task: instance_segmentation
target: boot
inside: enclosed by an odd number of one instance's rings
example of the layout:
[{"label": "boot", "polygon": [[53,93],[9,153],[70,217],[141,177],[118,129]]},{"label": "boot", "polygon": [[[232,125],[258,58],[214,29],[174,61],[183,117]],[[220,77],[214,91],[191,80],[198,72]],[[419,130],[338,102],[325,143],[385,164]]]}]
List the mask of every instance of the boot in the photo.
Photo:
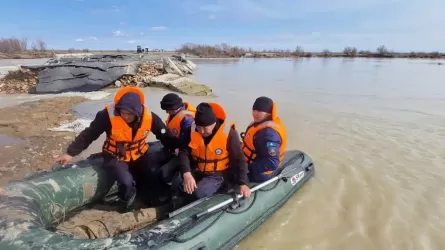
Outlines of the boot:
[{"label": "boot", "polygon": [[182,207],[183,206],[184,206],[185,201],[184,197],[180,196],[174,195],[171,200],[171,202],[172,210],[174,211]]},{"label": "boot", "polygon": [[127,200],[120,200],[120,207],[118,212],[120,213],[124,213],[132,211],[135,207],[134,206],[135,204],[136,192],[134,192],[133,196],[132,196]]}]

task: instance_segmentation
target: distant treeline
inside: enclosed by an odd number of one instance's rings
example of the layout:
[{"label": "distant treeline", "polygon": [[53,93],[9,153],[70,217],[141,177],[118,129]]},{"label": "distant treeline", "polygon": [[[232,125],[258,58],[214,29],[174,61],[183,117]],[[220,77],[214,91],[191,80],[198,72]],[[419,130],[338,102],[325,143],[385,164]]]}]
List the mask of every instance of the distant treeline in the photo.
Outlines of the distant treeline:
[{"label": "distant treeline", "polygon": [[358,50],[357,48],[348,46],[341,52],[332,52],[326,49],[321,52],[305,52],[302,46],[298,46],[293,50],[282,50],[278,49],[268,50],[256,51],[251,48],[248,49],[236,46],[231,46],[224,43],[220,45],[205,45],[188,43],[183,45],[177,51],[181,53],[191,54],[202,57],[368,57],[391,58],[445,58],[445,53],[440,53],[436,51],[428,53],[422,52],[401,53],[390,51],[383,45],[378,47],[375,52],[363,50]]},{"label": "distant treeline", "polygon": [[47,46],[45,41],[39,39],[34,41],[29,41],[25,38],[20,39],[16,38],[0,38],[0,59],[20,59],[37,58],[50,57],[54,54],[47,50]]},{"label": "distant treeline", "polygon": [[[342,52],[332,52],[328,50],[324,50],[321,52],[305,52],[302,46],[298,46],[293,50],[288,49],[286,50],[278,49],[257,51],[250,48],[245,48],[237,46],[233,46],[223,43],[219,45],[207,45],[188,43],[183,45],[176,52],[190,54],[202,57],[284,57],[368,57],[391,58],[430,58],[432,59],[445,58],[445,53],[441,53],[436,51],[430,52],[418,52],[402,53],[390,51],[383,45],[379,46],[375,51],[359,50],[354,47],[345,47]],[[81,49],[70,48],[66,50],[54,50],[48,49],[45,41],[40,39],[31,41],[26,38],[20,39],[13,37],[11,38],[0,38],[0,59],[17,59],[51,57],[56,53],[68,53],[93,52],[87,48]],[[135,50],[126,50],[116,49],[116,52],[136,52],[136,47]],[[112,52],[112,50],[95,50],[94,52]]]},{"label": "distant treeline", "polygon": [[47,50],[47,46],[44,40],[37,40],[29,42],[28,39],[24,38],[20,39],[14,38],[1,38],[0,41],[0,53],[13,53],[22,52],[30,50],[35,51],[40,51],[44,52]]}]

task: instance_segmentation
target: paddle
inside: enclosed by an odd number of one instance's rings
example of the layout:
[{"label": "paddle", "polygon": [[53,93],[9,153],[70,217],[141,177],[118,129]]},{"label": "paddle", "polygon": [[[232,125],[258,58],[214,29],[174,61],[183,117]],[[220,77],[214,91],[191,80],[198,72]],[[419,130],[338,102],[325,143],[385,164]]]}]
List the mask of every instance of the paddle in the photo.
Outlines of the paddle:
[{"label": "paddle", "polygon": [[[251,194],[270,184],[277,181],[281,180],[286,181],[290,178],[293,185],[296,185],[305,175],[305,171],[310,171],[312,167],[312,164],[309,164],[305,169],[301,169],[301,163],[304,163],[305,155],[301,152],[297,151],[295,155],[282,165],[282,171],[276,176],[267,181],[260,184],[256,186],[251,189]],[[229,205],[233,202],[235,202],[244,196],[239,194],[232,198],[228,199],[204,211],[197,214],[191,216],[189,221],[182,225],[165,239],[165,241],[169,239],[180,243],[185,242],[195,237],[204,231],[208,229],[208,227],[214,224],[223,213],[222,213],[211,223],[206,227],[199,232],[185,239],[180,239],[179,236],[189,229],[192,225],[200,219],[203,219],[204,216],[209,214],[217,210]],[[295,162],[300,159],[300,164],[294,164]]]},{"label": "paddle", "polygon": [[[281,179],[285,180],[286,182],[288,178],[294,177],[292,176],[287,176],[291,173],[293,173],[297,174],[296,169],[301,165],[297,164],[294,165],[294,163],[298,158],[302,158],[302,163],[304,159],[304,154],[298,154],[286,163],[287,167],[284,167],[283,171],[281,173],[267,181],[264,182],[252,188],[251,189],[251,193],[253,193],[262,188],[272,183]],[[192,219],[198,219],[210,213],[228,205],[243,197],[241,194],[237,194],[234,198],[230,198],[206,210],[194,215]],[[298,177],[299,179],[303,177],[304,176],[304,172],[303,172],[300,177],[300,172],[298,172]]]}]

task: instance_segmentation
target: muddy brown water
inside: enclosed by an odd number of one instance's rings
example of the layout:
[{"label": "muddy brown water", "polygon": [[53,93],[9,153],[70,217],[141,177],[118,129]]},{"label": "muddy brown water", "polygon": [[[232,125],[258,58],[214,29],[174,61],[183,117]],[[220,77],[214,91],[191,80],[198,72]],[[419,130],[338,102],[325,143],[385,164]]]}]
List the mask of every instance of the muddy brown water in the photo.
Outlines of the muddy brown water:
[{"label": "muddy brown water", "polygon": [[[251,119],[251,106],[256,97],[266,95],[274,99],[278,106],[278,111],[288,130],[288,148],[303,150],[313,158],[317,171],[315,176],[273,216],[254,232],[237,245],[236,249],[283,249],[322,250],[326,249],[351,250],[391,249],[395,250],[426,249],[445,249],[445,173],[445,84],[445,67],[421,60],[314,59],[274,59],[196,60],[198,69],[194,78],[200,82],[211,86],[218,97],[183,97],[196,106],[201,101],[215,100],[224,105],[230,118],[237,123],[238,130],[243,131]],[[84,103],[77,106],[75,111],[90,118],[107,103],[113,100],[110,96],[103,100]],[[146,100],[151,109],[165,119],[166,115],[160,110],[159,103],[165,91],[146,88]],[[100,150],[101,139],[98,139],[83,155]]]}]

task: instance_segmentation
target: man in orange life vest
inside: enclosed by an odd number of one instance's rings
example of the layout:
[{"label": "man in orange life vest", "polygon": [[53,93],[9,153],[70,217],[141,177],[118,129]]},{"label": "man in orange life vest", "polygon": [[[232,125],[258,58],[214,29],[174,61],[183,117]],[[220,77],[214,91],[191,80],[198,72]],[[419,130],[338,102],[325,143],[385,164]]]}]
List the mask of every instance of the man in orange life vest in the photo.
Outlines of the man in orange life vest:
[{"label": "man in orange life vest", "polygon": [[192,126],[191,131],[190,141],[187,148],[182,148],[179,153],[180,163],[180,175],[174,181],[172,185],[173,189],[178,189],[189,194],[195,194],[195,198],[209,197],[221,189],[229,170],[237,177],[235,181],[240,185],[240,193],[246,197],[250,197],[250,190],[248,186],[247,165],[244,158],[240,143],[240,139],[233,123],[226,120],[226,114],[223,108],[219,104],[211,102],[199,104],[196,109],[195,122]]},{"label": "man in orange life vest", "polygon": [[82,131],[68,147],[65,154],[56,159],[56,163],[65,164],[71,162],[73,157],[79,154],[85,149],[104,132],[106,132],[106,139],[103,145],[102,150],[104,159],[103,166],[113,179],[117,181],[118,185],[118,193],[122,207],[126,211],[132,207],[136,194],[136,182],[139,189],[142,184],[147,184],[146,188],[156,189],[160,181],[160,177],[153,174],[150,169],[150,160],[147,153],[149,146],[146,142],[147,136],[152,132],[155,134],[157,139],[161,141],[163,145],[169,145],[171,142],[171,138],[164,123],[159,116],[149,110],[144,104],[144,94],[139,88],[133,87],[124,87],[118,91],[114,98],[114,102],[108,105],[102,110],[97,113],[95,118],[87,128]]},{"label": "man in orange life vest", "polygon": [[253,122],[247,127],[246,132],[241,134],[243,151],[247,161],[249,170],[249,180],[255,182],[264,182],[275,176],[283,159],[287,142],[287,136],[285,126],[277,115],[276,106],[274,102],[270,98],[262,96],[255,100],[252,110]]},{"label": "man in orange life vest", "polygon": [[161,170],[163,179],[165,183],[170,183],[174,174],[178,170],[179,158],[177,157],[180,148],[186,147],[190,140],[190,129],[195,117],[196,108],[192,105],[183,101],[181,97],[174,93],[169,93],[164,96],[160,103],[162,109],[169,113],[165,123],[169,130],[176,139],[173,146],[174,152],[168,150],[164,150],[159,153],[158,161],[162,164]]}]

